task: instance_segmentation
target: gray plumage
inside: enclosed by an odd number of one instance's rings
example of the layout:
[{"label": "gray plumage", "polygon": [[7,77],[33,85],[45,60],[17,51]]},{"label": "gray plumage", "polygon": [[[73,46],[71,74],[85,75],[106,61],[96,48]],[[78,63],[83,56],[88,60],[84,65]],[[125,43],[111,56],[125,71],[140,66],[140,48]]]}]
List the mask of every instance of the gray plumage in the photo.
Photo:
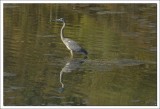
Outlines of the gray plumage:
[{"label": "gray plumage", "polygon": [[68,49],[73,51],[74,52],[75,52],[86,55],[88,54],[86,50],[79,46],[78,43],[77,43],[74,41],[68,38],[64,38],[64,43]]},{"label": "gray plumage", "polygon": [[85,55],[87,55],[88,54],[86,50],[81,47],[80,47],[78,43],[68,38],[64,38],[63,35],[63,30],[65,26],[65,22],[63,18],[59,18],[61,19],[57,19],[53,21],[62,22],[63,24],[63,26],[62,26],[60,34],[62,42],[63,42],[70,51],[71,53],[72,58],[73,56],[73,52],[79,53]]}]

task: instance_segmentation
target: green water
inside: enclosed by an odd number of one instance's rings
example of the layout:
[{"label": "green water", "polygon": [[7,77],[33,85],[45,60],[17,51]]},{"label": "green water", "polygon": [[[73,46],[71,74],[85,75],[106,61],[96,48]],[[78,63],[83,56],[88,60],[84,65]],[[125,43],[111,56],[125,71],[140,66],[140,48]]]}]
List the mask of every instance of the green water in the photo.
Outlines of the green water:
[{"label": "green water", "polygon": [[[156,4],[4,4],[4,74],[4,105],[7,106],[75,106],[153,106],[157,105],[157,25]],[[70,53],[62,42],[59,34],[62,23],[50,22],[51,19],[60,18],[65,18],[66,24],[64,35],[76,41],[88,51],[88,58],[84,59],[82,55],[76,54],[72,60],[70,57]]]}]

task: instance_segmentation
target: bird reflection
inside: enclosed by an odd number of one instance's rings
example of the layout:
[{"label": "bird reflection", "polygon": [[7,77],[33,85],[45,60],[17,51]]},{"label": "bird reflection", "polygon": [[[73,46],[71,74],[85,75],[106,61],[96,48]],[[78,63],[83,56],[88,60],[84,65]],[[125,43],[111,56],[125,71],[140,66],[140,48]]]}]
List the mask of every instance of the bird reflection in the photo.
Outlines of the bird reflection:
[{"label": "bird reflection", "polygon": [[72,58],[65,64],[65,65],[62,69],[60,73],[60,80],[61,88],[59,88],[59,92],[62,93],[64,90],[64,84],[62,78],[63,73],[68,73],[76,70],[80,68],[82,64],[86,61],[87,57],[82,58],[78,59],[74,58],[76,59]]}]

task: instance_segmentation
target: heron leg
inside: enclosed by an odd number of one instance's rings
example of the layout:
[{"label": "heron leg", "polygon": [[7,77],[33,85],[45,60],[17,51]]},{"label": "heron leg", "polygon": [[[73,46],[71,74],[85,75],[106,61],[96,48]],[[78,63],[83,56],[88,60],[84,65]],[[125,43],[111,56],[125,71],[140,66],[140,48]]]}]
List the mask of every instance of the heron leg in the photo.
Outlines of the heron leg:
[{"label": "heron leg", "polygon": [[73,57],[73,52],[74,51],[70,50],[71,56],[72,59]]}]

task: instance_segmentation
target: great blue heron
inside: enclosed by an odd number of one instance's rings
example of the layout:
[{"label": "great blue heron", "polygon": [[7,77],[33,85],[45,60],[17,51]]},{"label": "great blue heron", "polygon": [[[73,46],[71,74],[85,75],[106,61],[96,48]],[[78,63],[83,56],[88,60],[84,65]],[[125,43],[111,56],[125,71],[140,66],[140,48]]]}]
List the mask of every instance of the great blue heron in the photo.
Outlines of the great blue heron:
[{"label": "great blue heron", "polygon": [[72,58],[73,56],[73,52],[79,53],[84,55],[87,56],[87,54],[88,54],[86,50],[78,45],[78,43],[68,38],[64,38],[63,33],[64,28],[65,26],[65,22],[63,18],[59,18],[61,19],[52,20],[58,22],[62,22],[63,24],[63,25],[60,32],[61,39],[62,41],[70,51]]}]

